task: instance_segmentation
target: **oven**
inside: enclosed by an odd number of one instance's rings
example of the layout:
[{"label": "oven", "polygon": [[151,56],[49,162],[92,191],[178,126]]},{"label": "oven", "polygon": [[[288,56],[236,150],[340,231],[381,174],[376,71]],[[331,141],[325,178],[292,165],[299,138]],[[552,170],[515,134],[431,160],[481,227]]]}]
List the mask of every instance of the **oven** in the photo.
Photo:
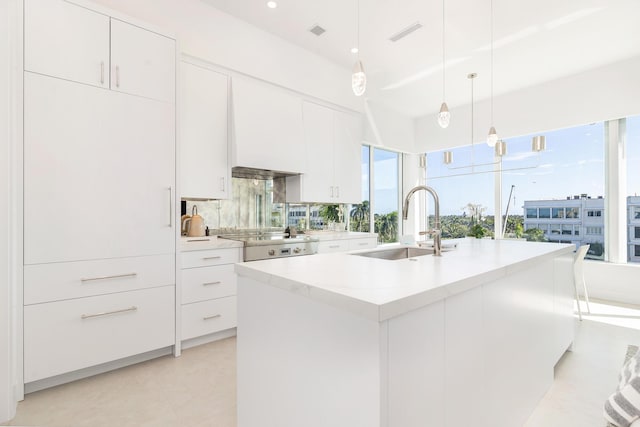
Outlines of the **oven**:
[{"label": "oven", "polygon": [[318,250],[319,239],[316,237],[298,235],[294,237],[287,237],[286,233],[280,231],[276,232],[270,232],[255,231],[239,233],[218,235],[218,237],[243,242],[243,262],[287,257],[300,256],[316,254]]}]

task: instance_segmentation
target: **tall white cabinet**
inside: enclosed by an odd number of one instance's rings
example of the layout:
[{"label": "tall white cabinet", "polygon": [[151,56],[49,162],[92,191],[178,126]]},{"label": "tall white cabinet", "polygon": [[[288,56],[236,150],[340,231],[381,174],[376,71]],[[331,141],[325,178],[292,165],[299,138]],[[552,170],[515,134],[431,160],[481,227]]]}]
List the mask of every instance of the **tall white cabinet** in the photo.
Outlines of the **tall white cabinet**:
[{"label": "tall white cabinet", "polygon": [[25,0],[24,148],[24,382],[29,383],[165,347],[175,343],[175,130],[175,40],[89,9],[61,0]]},{"label": "tall white cabinet", "polygon": [[228,98],[229,76],[183,60],[181,64],[181,81],[180,152],[181,197],[193,199],[229,199],[231,190],[228,140]]}]

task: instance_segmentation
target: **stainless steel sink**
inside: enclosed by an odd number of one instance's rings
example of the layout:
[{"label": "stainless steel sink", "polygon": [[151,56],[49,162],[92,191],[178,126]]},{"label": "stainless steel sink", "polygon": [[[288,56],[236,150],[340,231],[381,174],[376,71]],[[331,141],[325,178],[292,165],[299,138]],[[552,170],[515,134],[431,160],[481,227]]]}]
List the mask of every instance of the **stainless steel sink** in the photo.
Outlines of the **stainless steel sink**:
[{"label": "stainless steel sink", "polygon": [[396,248],[353,253],[353,255],[375,258],[389,260],[397,260],[411,258],[428,255],[434,255],[434,249],[425,248],[405,247],[400,248]]}]

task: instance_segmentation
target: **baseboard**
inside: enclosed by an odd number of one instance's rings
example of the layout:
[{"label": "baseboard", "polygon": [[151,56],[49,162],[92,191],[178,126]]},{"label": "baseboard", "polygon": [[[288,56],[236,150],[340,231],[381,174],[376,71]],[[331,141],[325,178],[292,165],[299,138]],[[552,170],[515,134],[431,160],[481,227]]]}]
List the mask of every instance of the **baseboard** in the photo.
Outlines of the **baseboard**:
[{"label": "baseboard", "polygon": [[159,349],[117,360],[67,373],[24,384],[24,392],[26,394],[78,380],[128,366],[146,361],[163,356],[172,354],[173,346],[163,348]]},{"label": "baseboard", "polygon": [[182,349],[186,349],[197,346],[209,343],[216,341],[234,336],[236,336],[237,332],[237,328],[232,328],[226,330],[206,335],[183,341],[182,342]]}]

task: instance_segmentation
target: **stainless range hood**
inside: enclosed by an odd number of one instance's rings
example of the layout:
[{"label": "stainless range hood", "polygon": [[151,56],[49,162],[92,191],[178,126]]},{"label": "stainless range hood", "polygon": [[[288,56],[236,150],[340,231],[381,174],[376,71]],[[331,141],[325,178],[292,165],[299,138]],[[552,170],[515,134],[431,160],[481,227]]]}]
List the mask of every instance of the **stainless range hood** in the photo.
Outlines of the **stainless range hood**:
[{"label": "stainless range hood", "polygon": [[295,176],[300,174],[276,171],[270,170],[250,168],[246,167],[237,166],[232,168],[232,177],[248,179],[268,180],[270,179],[285,178],[289,176]]}]

